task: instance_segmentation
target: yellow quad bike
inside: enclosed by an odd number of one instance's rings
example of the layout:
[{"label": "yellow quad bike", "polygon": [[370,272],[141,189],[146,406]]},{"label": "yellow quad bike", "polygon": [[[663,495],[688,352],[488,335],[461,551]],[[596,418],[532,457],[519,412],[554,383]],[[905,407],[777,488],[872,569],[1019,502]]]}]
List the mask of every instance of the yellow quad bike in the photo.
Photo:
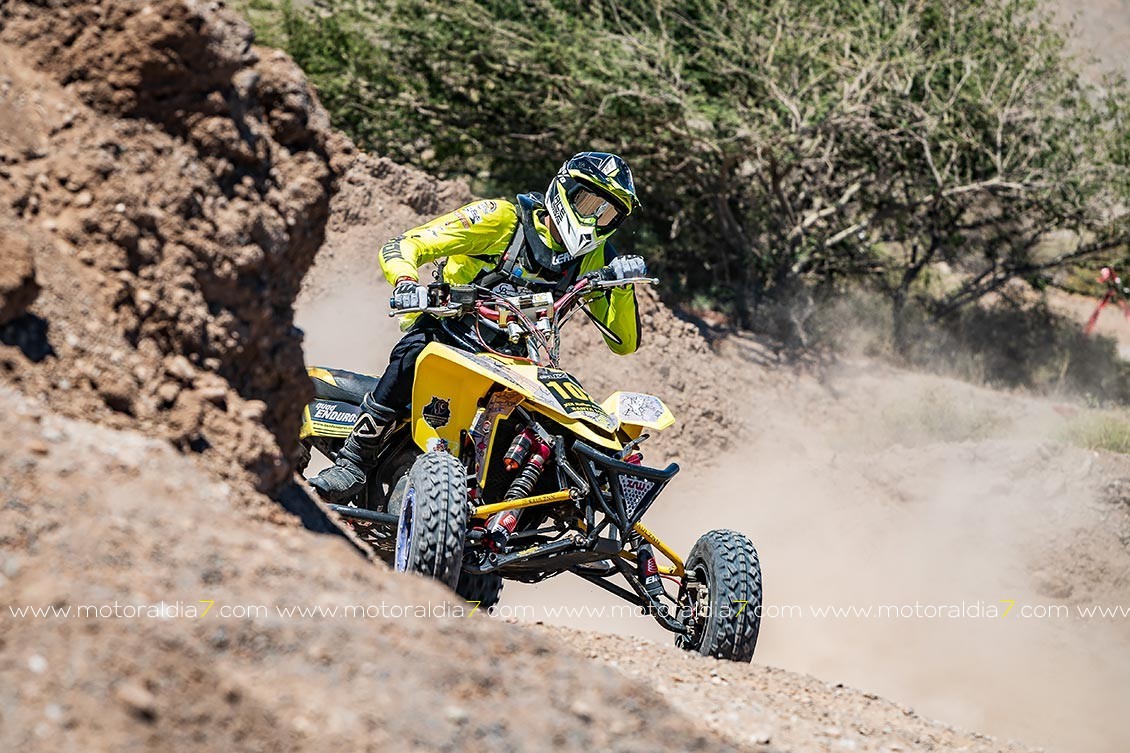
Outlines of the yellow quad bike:
[{"label": "yellow quad bike", "polygon": [[[433,342],[424,349],[416,364],[411,416],[384,429],[377,468],[364,490],[346,504],[330,505],[399,570],[420,573],[445,583],[464,598],[488,609],[498,602],[504,578],[533,583],[569,571],[643,609],[673,633],[683,648],[727,660],[750,661],[759,635],[762,592],[757,550],[743,533],[717,529],[700,537],[685,561],[643,524],[642,517],[679,469],[675,463],[663,468],[643,466],[640,446],[650,431],[660,431],[674,424],[673,414],[657,396],[618,391],[598,405],[573,376],[559,368],[560,327],[590,299],[615,285],[654,283],[652,278],[615,281],[603,270],[584,277],[557,299],[548,292],[504,296],[478,286],[430,285],[428,306],[417,311],[437,318],[454,346]],[[310,368],[317,398],[305,409],[302,444],[334,460],[376,378],[336,369]]]}]

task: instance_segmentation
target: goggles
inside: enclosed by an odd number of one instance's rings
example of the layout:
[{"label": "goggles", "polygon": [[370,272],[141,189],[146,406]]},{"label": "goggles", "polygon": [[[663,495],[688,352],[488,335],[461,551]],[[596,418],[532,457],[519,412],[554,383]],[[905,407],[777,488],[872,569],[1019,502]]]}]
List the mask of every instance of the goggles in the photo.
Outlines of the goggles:
[{"label": "goggles", "polygon": [[588,224],[594,224],[603,231],[609,231],[616,228],[622,223],[626,216],[617,205],[610,200],[568,177],[565,181],[565,195],[569,204],[577,216]]}]

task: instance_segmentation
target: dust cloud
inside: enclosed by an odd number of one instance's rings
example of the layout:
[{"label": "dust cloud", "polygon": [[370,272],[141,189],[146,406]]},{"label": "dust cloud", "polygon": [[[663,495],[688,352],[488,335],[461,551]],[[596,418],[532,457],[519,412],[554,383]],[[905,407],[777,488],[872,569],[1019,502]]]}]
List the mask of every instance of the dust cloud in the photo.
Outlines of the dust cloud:
[{"label": "dust cloud", "polygon": [[[1095,455],[1053,441],[1056,414],[1048,404],[995,393],[933,377],[885,369],[864,363],[833,376],[835,394],[802,378],[793,385],[794,399],[750,395],[750,403],[761,408],[745,418],[751,440],[709,468],[687,468],[648,514],[648,524],[684,555],[701,532],[721,527],[740,529],[754,538],[762,559],[767,605],[756,662],[775,665],[868,690],[914,707],[923,716],[1059,750],[1125,751],[1130,737],[1123,718],[1130,685],[1130,618],[1082,619],[1075,610],[1097,604],[1130,606],[1130,556],[1115,529],[1126,513],[1101,499]],[[616,601],[577,579],[560,578],[536,587],[508,585],[505,602],[534,605],[541,620],[669,642],[670,637],[644,617],[553,616],[557,604],[611,606]],[[828,608],[872,610],[871,617],[819,613]],[[878,617],[879,606],[895,606],[905,617]]]}]

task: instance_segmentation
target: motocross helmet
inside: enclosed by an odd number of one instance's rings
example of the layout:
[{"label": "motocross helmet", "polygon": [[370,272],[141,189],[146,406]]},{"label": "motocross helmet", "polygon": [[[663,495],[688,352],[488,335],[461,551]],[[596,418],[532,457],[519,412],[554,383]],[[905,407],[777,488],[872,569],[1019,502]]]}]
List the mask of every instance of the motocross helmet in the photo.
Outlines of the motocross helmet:
[{"label": "motocross helmet", "polygon": [[565,252],[551,259],[553,267],[581,257],[597,248],[600,243],[612,235],[632,211],[640,206],[630,169],[626,162],[618,156],[601,152],[581,152],[566,161],[551,182],[545,196],[545,204],[565,247]]}]

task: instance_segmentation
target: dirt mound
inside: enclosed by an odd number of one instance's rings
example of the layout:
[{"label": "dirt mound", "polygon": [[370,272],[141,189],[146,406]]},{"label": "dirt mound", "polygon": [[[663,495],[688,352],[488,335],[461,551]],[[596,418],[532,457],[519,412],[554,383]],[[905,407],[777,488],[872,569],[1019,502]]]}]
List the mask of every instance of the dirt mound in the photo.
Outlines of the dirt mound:
[{"label": "dirt mound", "polygon": [[1034,750],[1023,744],[960,730],[943,723],[923,718],[911,708],[847,686],[770,667],[701,660],[675,648],[627,638],[552,627],[536,628],[598,663],[605,664],[655,689],[679,710],[703,721],[706,726],[737,745],[752,745],[757,750],[824,751],[857,751],[870,752],[958,750],[973,753]]},{"label": "dirt mound", "polygon": [[[0,707],[0,750],[163,749],[202,751],[261,750],[463,750],[472,739],[479,748],[516,751],[738,750],[676,712],[646,684],[585,661],[554,638],[475,614],[440,587],[413,577],[393,576],[359,557],[343,540],[253,521],[230,507],[228,487],[205,476],[191,461],[157,441],[57,416],[5,388],[0,393],[0,599],[5,605],[0,620]],[[292,607],[342,610],[336,617],[282,613]],[[52,610],[51,617],[17,613],[26,606]]]},{"label": "dirt mound", "polygon": [[352,146],[333,130],[298,69],[281,53],[252,49],[249,28],[235,15],[211,5],[175,1],[77,2],[9,2],[0,9],[0,228],[5,248],[0,369],[26,393],[40,396],[62,413],[154,433],[197,453],[231,479],[246,478],[262,491],[275,492],[288,480],[298,416],[292,407],[305,401],[310,388],[303,374],[301,344],[292,327],[292,300],[322,239],[334,177],[345,169]]}]

